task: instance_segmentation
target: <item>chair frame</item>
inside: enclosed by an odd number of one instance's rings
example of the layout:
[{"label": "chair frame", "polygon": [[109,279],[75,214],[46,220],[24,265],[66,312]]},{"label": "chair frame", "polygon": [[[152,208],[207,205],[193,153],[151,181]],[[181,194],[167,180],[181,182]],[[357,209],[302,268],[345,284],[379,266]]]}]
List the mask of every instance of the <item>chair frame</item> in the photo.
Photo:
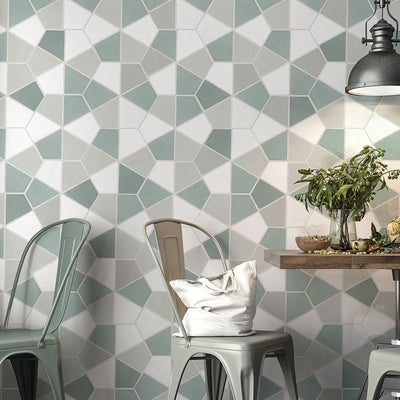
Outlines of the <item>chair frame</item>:
[{"label": "chair frame", "polygon": [[[187,308],[176,303],[179,299],[169,284],[169,280],[183,278],[185,269],[183,251],[182,224],[197,229],[208,237],[216,245],[224,271],[228,269],[223,252],[216,238],[205,229],[191,222],[170,218],[162,218],[147,222],[144,227],[145,238],[154,259],[163,277],[163,281],[170,299],[175,320],[180,328],[183,337],[172,336],[171,341],[171,348],[172,368],[170,385],[168,395],[168,400],[175,400],[183,374],[187,364],[191,360],[204,360],[207,393],[210,400],[222,400],[227,375],[236,400],[258,400],[263,362],[266,357],[273,357],[278,359],[288,388],[291,400],[298,400],[294,366],[293,342],[289,334],[280,332],[258,331],[253,336],[199,337],[189,337],[181,321]],[[168,239],[173,239],[171,246],[176,246],[177,255],[171,257],[177,264],[178,273],[171,277],[168,272],[168,262],[173,262],[165,256]],[[160,252],[161,261],[154,250],[148,230],[153,225]],[[176,224],[175,231],[176,236],[167,234],[173,224]],[[162,231],[164,223],[166,233]]]},{"label": "chair frame", "polygon": [[[15,373],[22,400],[36,400],[37,362],[41,361],[49,380],[54,395],[57,400],[64,400],[61,358],[61,349],[59,339],[52,335],[49,339],[49,333],[55,332],[61,323],[65,313],[70,294],[70,289],[78,256],[88,236],[91,229],[90,223],[80,218],[68,218],[50,224],[44,227],[31,237],[24,249],[17,268],[4,321],[3,328],[0,332],[0,338],[7,332],[19,334],[24,331],[33,333],[37,340],[36,346],[30,345],[8,348],[0,348],[0,365],[5,359],[10,359]],[[73,243],[73,251],[67,264],[62,266],[63,258],[66,247],[61,248],[61,245],[66,245],[66,241],[60,242],[55,288],[52,305],[43,328],[38,330],[25,329],[9,329],[9,323],[15,296],[22,270],[27,256],[35,243],[49,231],[57,226],[61,226],[61,238],[67,239],[63,236],[65,226],[70,223],[76,223],[80,225],[75,235],[79,235],[79,238],[74,236],[78,244]]]}]

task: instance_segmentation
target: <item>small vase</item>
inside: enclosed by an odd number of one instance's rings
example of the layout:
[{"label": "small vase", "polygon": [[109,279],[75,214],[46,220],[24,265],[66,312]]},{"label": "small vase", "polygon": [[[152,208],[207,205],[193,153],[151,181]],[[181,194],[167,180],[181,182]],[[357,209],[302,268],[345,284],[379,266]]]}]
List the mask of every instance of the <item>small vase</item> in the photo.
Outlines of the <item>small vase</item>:
[{"label": "small vase", "polygon": [[352,210],[346,209],[339,209],[331,211],[330,234],[329,234],[332,238],[330,246],[333,250],[347,250],[351,249],[351,240],[356,240],[357,238],[355,222],[351,216],[350,217]]}]

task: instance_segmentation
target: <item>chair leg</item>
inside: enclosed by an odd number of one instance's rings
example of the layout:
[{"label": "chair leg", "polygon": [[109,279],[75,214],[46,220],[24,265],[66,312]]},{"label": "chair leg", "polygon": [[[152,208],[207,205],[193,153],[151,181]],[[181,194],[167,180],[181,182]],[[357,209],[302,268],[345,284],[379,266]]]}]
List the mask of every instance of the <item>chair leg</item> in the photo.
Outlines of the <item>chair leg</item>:
[{"label": "chair leg", "polygon": [[278,356],[277,358],[280,364],[284,377],[289,395],[291,400],[298,400],[297,383],[296,385],[295,367],[294,362],[293,345],[289,345],[285,350],[283,354]]},{"label": "chair leg", "polygon": [[30,354],[20,354],[9,357],[15,374],[19,390],[20,395],[22,400],[35,400],[36,398],[37,385],[38,365],[38,359],[34,355]]},{"label": "chair leg", "polygon": [[390,371],[387,366],[378,363],[370,361],[368,371],[368,386],[366,400],[375,400],[379,399],[381,391],[383,381],[386,373]]},{"label": "chair leg", "polygon": [[170,383],[168,393],[168,400],[175,400],[178,393],[180,383],[185,369],[188,362],[188,357],[181,355],[179,351],[174,351],[172,348],[171,366],[171,370]]},{"label": "chair leg", "polygon": [[207,392],[209,400],[221,400],[223,395],[227,376],[222,364],[221,363],[218,358],[212,356],[206,359],[204,363]]},{"label": "chair leg", "polygon": [[63,378],[61,358],[61,351],[59,345],[52,345],[46,347],[45,351],[41,351],[41,355],[40,360],[49,380],[50,385],[52,389],[55,400],[65,400]]}]

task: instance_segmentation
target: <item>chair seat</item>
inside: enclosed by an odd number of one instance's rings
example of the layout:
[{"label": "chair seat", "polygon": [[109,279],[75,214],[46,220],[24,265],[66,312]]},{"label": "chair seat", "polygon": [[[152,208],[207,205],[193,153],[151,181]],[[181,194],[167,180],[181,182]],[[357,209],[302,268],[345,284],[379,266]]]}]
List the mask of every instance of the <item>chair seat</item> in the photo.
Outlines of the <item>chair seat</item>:
[{"label": "chair seat", "polygon": [[[9,329],[0,331],[0,351],[5,349],[22,348],[37,347],[40,338],[42,333],[42,329],[38,330],[20,329]],[[54,334],[48,333],[45,338],[45,344],[50,345],[54,345],[60,342]]]},{"label": "chair seat", "polygon": [[[271,348],[271,346],[278,346],[281,344],[290,342],[291,338],[289,333],[269,331],[256,331],[255,335],[243,336],[213,336],[191,337],[190,339],[191,347],[206,347],[212,349],[219,349],[243,351],[249,351],[266,348]],[[178,345],[185,345],[185,338],[174,336],[172,339],[172,343]]]}]

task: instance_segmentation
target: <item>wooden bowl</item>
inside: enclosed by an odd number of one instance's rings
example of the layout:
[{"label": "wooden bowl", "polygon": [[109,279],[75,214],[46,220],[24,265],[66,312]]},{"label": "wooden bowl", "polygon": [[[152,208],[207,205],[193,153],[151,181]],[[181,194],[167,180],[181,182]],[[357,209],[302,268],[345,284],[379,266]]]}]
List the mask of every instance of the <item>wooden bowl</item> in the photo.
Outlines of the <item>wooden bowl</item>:
[{"label": "wooden bowl", "polygon": [[332,237],[328,236],[320,236],[314,235],[312,236],[299,236],[295,238],[297,246],[303,251],[305,252],[317,250],[324,250],[328,248],[331,242]]}]

